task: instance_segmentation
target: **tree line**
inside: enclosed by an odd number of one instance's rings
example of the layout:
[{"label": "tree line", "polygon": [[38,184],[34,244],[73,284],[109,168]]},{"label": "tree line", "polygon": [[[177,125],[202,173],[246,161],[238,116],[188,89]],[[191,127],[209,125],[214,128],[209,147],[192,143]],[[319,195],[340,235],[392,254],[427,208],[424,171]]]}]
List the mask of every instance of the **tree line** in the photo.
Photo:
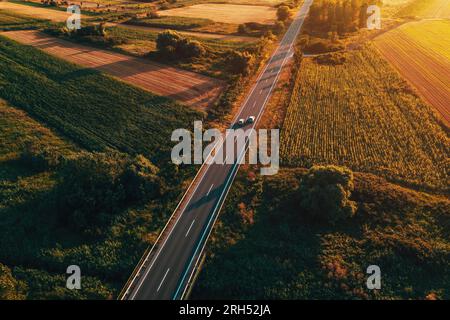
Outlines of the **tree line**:
[{"label": "tree line", "polygon": [[367,13],[369,6],[374,5],[382,6],[382,1],[378,0],[322,0],[314,2],[310,9],[309,16],[309,26],[310,28],[318,31],[336,33],[340,35],[350,32],[356,31],[367,26],[367,20],[371,14]]}]

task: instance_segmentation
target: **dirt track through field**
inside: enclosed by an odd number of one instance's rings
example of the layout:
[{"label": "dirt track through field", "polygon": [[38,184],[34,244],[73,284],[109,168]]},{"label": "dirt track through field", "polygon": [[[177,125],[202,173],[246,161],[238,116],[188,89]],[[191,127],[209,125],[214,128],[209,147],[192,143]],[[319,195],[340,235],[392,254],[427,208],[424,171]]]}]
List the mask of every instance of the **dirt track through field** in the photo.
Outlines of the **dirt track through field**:
[{"label": "dirt track through field", "polygon": [[53,55],[82,66],[97,69],[156,94],[166,96],[198,109],[205,109],[214,103],[224,88],[224,82],[191,72],[167,66],[142,59],[81,45],[55,38],[39,32],[31,30],[32,31],[18,31],[4,32],[0,34],[8,37],[21,43],[33,46]]},{"label": "dirt track through field", "polygon": [[439,54],[432,49],[421,46],[419,42],[410,37],[400,28],[389,32],[375,39],[375,43],[384,56],[400,73],[408,82],[412,84],[423,98],[436,108],[448,124],[450,123],[450,60]]}]

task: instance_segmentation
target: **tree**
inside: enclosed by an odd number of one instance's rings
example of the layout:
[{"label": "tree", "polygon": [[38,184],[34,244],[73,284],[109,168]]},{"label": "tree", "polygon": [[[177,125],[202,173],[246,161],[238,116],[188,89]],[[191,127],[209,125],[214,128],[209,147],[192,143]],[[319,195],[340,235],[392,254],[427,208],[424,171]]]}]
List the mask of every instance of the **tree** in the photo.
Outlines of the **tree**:
[{"label": "tree", "polygon": [[161,179],[157,175],[160,170],[142,155],[131,159],[126,155],[117,152],[97,153],[82,152],[75,157],[66,160],[62,163],[60,173],[61,181],[56,192],[56,202],[58,215],[63,223],[77,231],[84,230],[89,232],[100,233],[103,227],[109,224],[112,218],[130,205],[155,198],[161,195],[162,185]]},{"label": "tree", "polygon": [[275,34],[279,35],[283,33],[285,29],[285,26],[283,22],[281,21],[276,21],[274,25],[273,30]]},{"label": "tree", "polygon": [[206,50],[199,41],[193,40],[188,39],[183,37],[176,32],[171,30],[168,30],[163,32],[159,33],[156,41],[157,45],[157,49],[161,55],[163,55],[170,59],[177,58],[188,58],[199,57],[205,54]]},{"label": "tree", "polygon": [[353,182],[353,173],[349,169],[335,166],[312,166],[302,180],[300,186],[299,191],[302,198],[300,205],[305,212],[306,216],[313,221],[324,222],[334,224],[339,221],[351,217],[355,214],[357,206],[355,202],[349,200],[351,193],[354,189]]},{"label": "tree", "polygon": [[21,300],[25,299],[25,293],[26,287],[24,283],[15,279],[12,274],[11,270],[4,265],[0,263],[0,300]]},{"label": "tree", "polygon": [[160,33],[159,33],[156,40],[156,46],[158,51],[162,54],[171,56],[176,52],[176,48],[178,43],[182,38],[176,31],[168,30],[165,31]]},{"label": "tree", "polygon": [[234,51],[230,51],[227,57],[227,63],[229,71],[230,71],[235,74],[247,74],[249,71],[249,69],[253,63],[254,59],[253,55],[247,52],[246,51],[242,52],[235,50]]},{"label": "tree", "polygon": [[138,155],[129,162],[126,167],[122,176],[122,181],[125,190],[127,201],[139,201],[151,199],[161,196],[163,187],[162,181],[158,175],[159,171],[159,168],[152,164],[148,159],[141,155]]},{"label": "tree", "polygon": [[288,6],[284,5],[282,5],[278,7],[277,12],[277,19],[280,21],[285,21],[290,18],[291,14],[291,12]]}]

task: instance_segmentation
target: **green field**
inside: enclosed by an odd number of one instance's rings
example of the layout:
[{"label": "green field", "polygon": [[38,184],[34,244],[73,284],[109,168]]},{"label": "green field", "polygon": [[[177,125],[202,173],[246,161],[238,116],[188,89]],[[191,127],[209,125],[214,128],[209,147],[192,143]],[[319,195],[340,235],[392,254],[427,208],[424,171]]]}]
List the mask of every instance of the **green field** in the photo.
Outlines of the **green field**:
[{"label": "green field", "polygon": [[167,98],[156,96],[111,78],[91,69],[82,69],[73,65],[52,57],[33,48],[18,44],[1,36],[0,41],[0,97],[25,110],[35,117],[81,145],[91,150],[112,147],[128,153],[141,153],[153,159],[162,157],[169,149],[168,142],[174,128],[179,128],[201,117],[198,113],[180,105]]},{"label": "green field", "polygon": [[17,14],[4,10],[0,10],[0,30],[5,31],[23,29],[36,29],[49,26],[50,22],[45,20],[39,19],[35,19],[30,17]]},{"label": "green field", "polygon": [[[106,299],[115,297],[128,277],[147,246],[152,244],[169,215],[177,203],[184,187],[183,181],[192,177],[192,170],[178,170],[167,163],[170,149],[170,137],[173,129],[182,127],[196,119],[201,118],[199,114],[168,99],[152,95],[94,71],[79,68],[31,48],[0,37],[0,99],[0,128],[0,212],[2,219],[0,226],[0,268],[11,268],[13,277],[25,284],[23,295],[29,299]],[[117,207],[110,214],[106,223],[93,227],[92,231],[83,231],[62,220],[58,203],[61,196],[71,198],[75,193],[64,193],[64,164],[72,158],[81,156],[83,150],[116,151],[126,152],[130,156],[141,153],[152,159],[159,167],[159,177],[166,186],[160,197]],[[78,264],[83,271],[84,284],[82,290],[65,290],[66,268],[72,264]],[[48,151],[52,158],[61,157],[66,160],[55,166],[40,166],[39,156],[28,157],[28,150]],[[111,157],[111,166],[116,164]]]},{"label": "green field", "polygon": [[443,190],[448,188],[448,156],[450,147],[447,129],[439,123],[430,106],[421,101],[400,76],[384,61],[373,47],[369,46],[362,50],[349,52],[346,57],[347,61],[341,65],[320,64],[312,59],[304,59],[297,77],[294,90],[288,107],[281,134],[281,156],[283,165],[308,167],[313,164],[331,164],[344,165],[357,171],[374,173],[398,181]]}]

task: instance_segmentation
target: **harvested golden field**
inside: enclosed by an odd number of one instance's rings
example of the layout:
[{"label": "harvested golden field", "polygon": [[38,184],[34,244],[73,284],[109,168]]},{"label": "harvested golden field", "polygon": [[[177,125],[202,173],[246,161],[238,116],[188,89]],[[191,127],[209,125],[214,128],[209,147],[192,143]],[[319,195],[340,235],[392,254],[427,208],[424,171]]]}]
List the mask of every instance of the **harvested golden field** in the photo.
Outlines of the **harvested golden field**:
[{"label": "harvested golden field", "polygon": [[27,5],[23,5],[9,2],[0,2],[0,10],[5,10],[16,13],[30,16],[34,18],[51,20],[57,22],[65,22],[68,18],[70,16],[67,12],[63,11],[56,10],[37,7]]},{"label": "harvested golden field", "polygon": [[1,33],[1,34],[19,42],[33,46],[58,57],[79,65],[100,70],[156,94],[166,96],[198,109],[203,109],[213,104],[220,94],[224,87],[222,81],[214,79],[195,73],[171,67],[146,60],[104,50],[89,47],[66,41],[35,31],[14,31]]},{"label": "harvested golden field", "polygon": [[230,23],[235,24],[240,24],[248,22],[255,22],[268,24],[274,22],[276,18],[276,9],[271,7],[264,6],[244,5],[222,4],[199,4],[191,6],[161,11],[158,12],[162,16],[176,16],[200,18],[206,18],[218,22]]},{"label": "harvested golden field", "polygon": [[404,16],[416,16],[420,18],[450,18],[450,0],[412,0],[407,3],[398,10],[397,16],[401,17]]},{"label": "harvested golden field", "polygon": [[375,43],[383,55],[420,94],[428,102],[435,107],[446,121],[450,124],[450,21],[426,21],[409,23],[389,32],[386,33],[375,39]]},{"label": "harvested golden field", "polygon": [[347,53],[347,60],[341,65],[320,64],[313,59],[304,59],[298,75],[282,128],[280,152],[283,164],[289,166],[309,166],[313,164],[331,164],[344,165],[356,171],[368,172],[380,175],[396,181],[403,181],[410,184],[437,189],[448,189],[447,173],[449,168],[450,142],[447,129],[438,120],[433,110],[418,97],[392,67],[384,60],[373,46],[368,46],[363,49]]}]

